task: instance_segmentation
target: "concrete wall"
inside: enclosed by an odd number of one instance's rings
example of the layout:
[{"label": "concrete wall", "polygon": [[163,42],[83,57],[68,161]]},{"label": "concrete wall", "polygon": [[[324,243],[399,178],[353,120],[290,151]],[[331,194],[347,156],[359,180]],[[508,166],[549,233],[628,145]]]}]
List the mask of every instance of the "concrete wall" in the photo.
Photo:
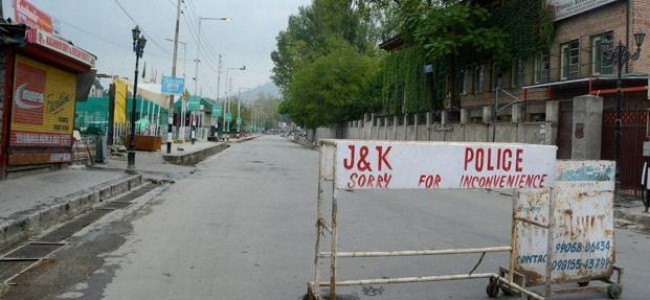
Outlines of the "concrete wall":
[{"label": "concrete wall", "polygon": [[[461,118],[462,123],[448,123],[446,117],[435,123],[430,115],[422,114],[417,117],[413,116],[403,116],[377,117],[373,114],[366,114],[363,120],[352,121],[338,126],[339,136],[345,139],[386,140],[399,141],[427,141],[492,142],[494,128],[490,120],[484,120],[480,123],[468,123],[467,118]],[[527,122],[519,121],[519,117],[510,122],[496,122],[496,130],[495,141],[509,143],[523,143],[555,145],[557,139],[558,101],[547,101],[546,106],[546,121],[540,122]],[[337,127],[330,128],[318,128],[314,140],[336,138]],[[311,131],[308,131],[308,136],[311,140]],[[513,110],[522,109],[514,106]]]},{"label": "concrete wall", "polygon": [[603,105],[602,98],[594,96],[588,95],[586,96],[576,97],[573,102],[572,150],[571,158],[581,160],[596,160],[601,158],[602,121],[603,115]]}]

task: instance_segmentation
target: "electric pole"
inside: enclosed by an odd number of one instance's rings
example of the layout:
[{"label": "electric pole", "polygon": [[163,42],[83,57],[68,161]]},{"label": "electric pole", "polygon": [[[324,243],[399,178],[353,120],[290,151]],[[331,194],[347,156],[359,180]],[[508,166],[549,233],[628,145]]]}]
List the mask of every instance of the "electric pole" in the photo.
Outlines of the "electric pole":
[{"label": "electric pole", "polygon": [[[176,78],[176,70],[177,58],[178,46],[179,28],[181,8],[181,0],[177,0],[177,10],[175,28],[173,54],[172,77]],[[174,106],[174,95],[170,95],[169,107],[168,114],[168,131],[166,152],[169,154],[171,153],[173,134],[174,112],[173,114]]]}]

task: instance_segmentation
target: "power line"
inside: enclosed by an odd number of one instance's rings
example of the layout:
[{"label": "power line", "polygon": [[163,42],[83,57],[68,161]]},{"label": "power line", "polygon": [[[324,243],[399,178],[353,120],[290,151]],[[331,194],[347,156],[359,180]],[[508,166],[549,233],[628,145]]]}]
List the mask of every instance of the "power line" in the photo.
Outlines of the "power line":
[{"label": "power line", "polygon": [[[203,41],[206,41],[206,47],[209,51],[211,59],[216,60],[218,61],[217,54],[220,53],[214,49],[217,48],[213,46],[210,39],[208,39],[206,33],[202,31],[202,37],[204,37]],[[199,19],[200,19],[200,15],[199,15],[195,5],[191,2],[190,1],[190,5],[191,13],[192,13]]]},{"label": "power line", "polygon": [[135,24],[139,27],[146,37],[147,36],[148,36],[150,41],[160,50],[164,53],[168,55],[169,54],[166,49],[159,44],[154,38],[153,36],[148,34],[144,29],[143,27],[139,25],[137,21],[132,17],[126,9],[118,0],[114,0],[114,1],[119,7],[126,16]]},{"label": "power line", "polygon": [[[81,27],[75,25],[71,23],[61,20],[60,22],[73,29],[88,36],[92,37],[105,43],[123,49],[127,51],[132,51],[131,47],[125,45],[124,43],[118,42],[114,40],[108,39]],[[156,58],[163,59],[167,59],[169,58],[157,55],[147,54],[147,55]]]},{"label": "power line", "polygon": [[[192,37],[197,44],[198,46],[199,41],[198,30],[196,26],[194,24],[191,19],[193,18],[192,16],[188,14],[184,14],[185,17],[184,20],[186,24],[190,30],[189,30],[192,36]],[[214,58],[215,57],[208,55],[213,53],[208,52],[206,54],[205,50],[199,49],[199,54],[204,56],[205,61],[207,66],[214,71],[217,72],[216,69],[213,64],[214,62]],[[189,11],[189,9],[183,1],[184,6],[185,4],[186,11]],[[198,20],[197,18],[196,22],[198,25]]]}]

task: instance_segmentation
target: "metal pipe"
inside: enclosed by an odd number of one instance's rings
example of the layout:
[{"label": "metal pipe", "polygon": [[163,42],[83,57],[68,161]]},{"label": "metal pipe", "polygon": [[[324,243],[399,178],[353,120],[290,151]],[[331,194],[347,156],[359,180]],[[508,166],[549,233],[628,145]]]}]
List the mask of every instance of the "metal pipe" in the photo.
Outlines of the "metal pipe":
[{"label": "metal pipe", "polygon": [[[499,275],[492,273],[480,273],[478,274],[466,274],[450,275],[430,276],[412,277],[390,278],[374,279],[352,280],[336,281],[335,285],[331,282],[320,282],[319,285],[325,286],[329,286],[331,291],[336,286],[372,285],[377,284],[387,284],[410,283],[423,282],[456,280],[490,278],[495,278]],[[331,293],[330,295],[330,299],[335,299]]]},{"label": "metal pipe", "polygon": [[554,213],[555,209],[554,188],[550,188],[549,195],[549,206],[548,215],[549,223],[547,233],[547,259],[546,263],[545,286],[545,297],[550,297],[552,293],[552,265],[554,258],[553,251],[554,251],[553,247],[555,230],[555,220]]},{"label": "metal pipe", "polygon": [[330,299],[336,299],[336,269],[337,247],[337,243],[338,233],[337,226],[338,194],[338,189],[334,189],[333,193],[332,202],[332,210],[331,214],[332,218],[331,223],[332,228],[331,241],[331,252],[332,254],[330,258]]},{"label": "metal pipe", "polygon": [[505,278],[498,276],[500,277],[496,277],[497,279],[498,280],[507,285],[512,289],[513,289],[530,297],[534,299],[541,300],[545,300],[545,298],[535,293],[531,292],[523,287],[511,281],[509,281]]},{"label": "metal pipe", "polygon": [[546,229],[548,229],[549,226],[536,221],[530,220],[524,218],[516,217],[515,220],[525,223],[526,223],[540,227]]},{"label": "metal pipe", "polygon": [[[459,254],[467,254],[482,253],[509,252],[513,248],[510,246],[502,246],[498,247],[473,248],[457,249],[431,250],[392,251],[362,252],[344,252],[334,253],[336,257],[346,258],[349,257],[383,257],[406,256],[442,255]],[[320,257],[331,257],[333,252],[322,252]]]}]

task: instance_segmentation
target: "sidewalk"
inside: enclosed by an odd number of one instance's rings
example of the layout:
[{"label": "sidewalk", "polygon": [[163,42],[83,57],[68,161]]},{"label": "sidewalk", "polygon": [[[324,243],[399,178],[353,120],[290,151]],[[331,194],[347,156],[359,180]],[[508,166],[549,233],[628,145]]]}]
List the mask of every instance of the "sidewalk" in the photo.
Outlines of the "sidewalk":
[{"label": "sidewalk", "polygon": [[[136,174],[132,175],[125,172],[127,165],[127,155],[108,157],[105,163],[100,163],[87,167],[72,167],[40,174],[28,175],[0,182],[0,249],[9,246],[70,218],[100,202],[139,187],[145,179],[166,180],[176,180],[190,175],[195,171],[195,166],[176,165],[165,161],[165,157],[181,157],[196,156],[198,152],[205,155],[198,157],[202,160],[214,153],[216,148],[220,151],[227,148],[227,144],[222,142],[217,143],[200,141],[195,143],[172,144],[172,153],[166,155],[166,144],[163,145],[161,151],[155,152],[136,151],[135,160]],[[241,142],[249,139],[241,139],[230,142]]]}]

